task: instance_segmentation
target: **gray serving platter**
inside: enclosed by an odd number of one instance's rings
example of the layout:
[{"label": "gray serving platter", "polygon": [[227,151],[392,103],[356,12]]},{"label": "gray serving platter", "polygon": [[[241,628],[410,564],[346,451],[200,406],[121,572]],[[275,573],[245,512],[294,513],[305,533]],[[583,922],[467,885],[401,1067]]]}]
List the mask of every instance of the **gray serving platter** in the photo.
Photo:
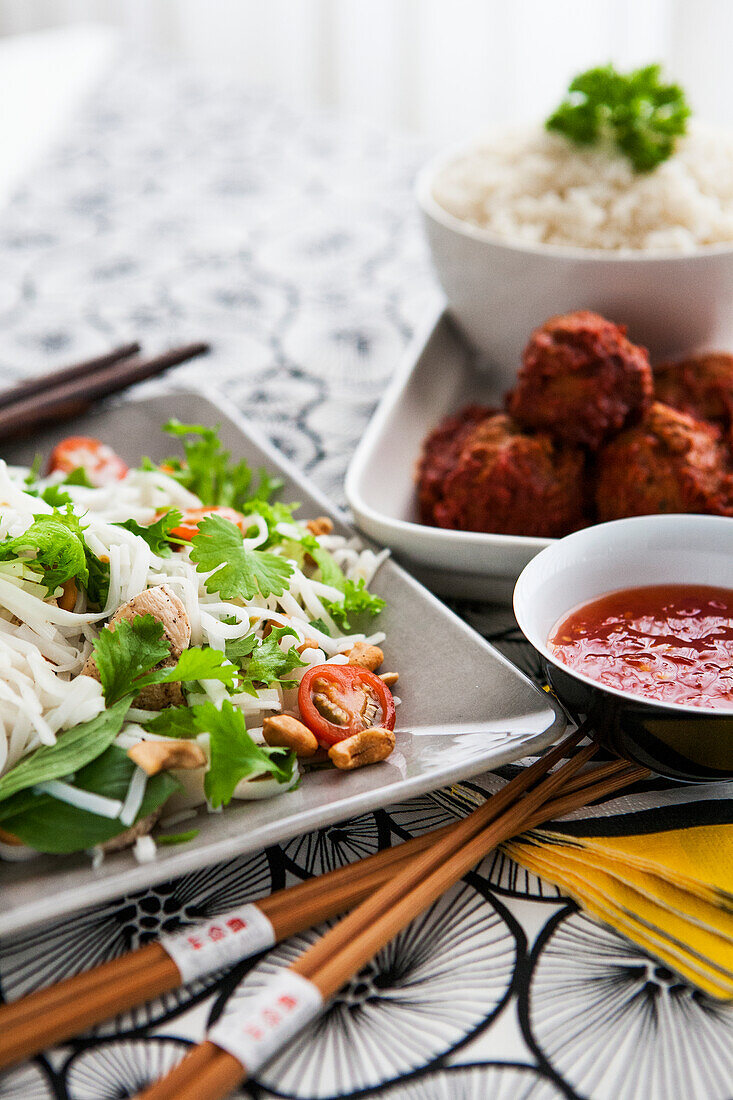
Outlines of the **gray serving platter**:
[{"label": "gray serving platter", "polygon": [[[7,934],[185,873],[476,775],[545,748],[561,735],[566,721],[554,700],[544,693],[393,561],[384,563],[372,587],[388,602],[379,622],[386,635],[387,666],[400,671],[396,751],[388,761],[347,774],[323,769],[306,776],[298,789],[268,801],[232,803],[222,814],[201,813],[184,827],[199,827],[199,836],[184,846],[160,847],[155,862],[139,865],[129,851],[111,856],[95,871],[87,854],[62,857],[39,856],[24,862],[0,864],[3,903],[0,913],[0,934]],[[303,501],[301,516],[331,514],[340,532],[351,532],[342,515],[272,446],[256,436],[245,420],[198,392],[176,392],[106,407],[21,445],[3,448],[2,457],[11,462],[30,463],[37,452],[46,455],[55,441],[69,434],[91,434],[109,443],[130,463],[136,464],[144,454],[158,460],[177,449],[174,442],[159,429],[172,415],[184,422],[220,424],[223,442],[237,456],[279,472],[286,481],[282,499]]]}]

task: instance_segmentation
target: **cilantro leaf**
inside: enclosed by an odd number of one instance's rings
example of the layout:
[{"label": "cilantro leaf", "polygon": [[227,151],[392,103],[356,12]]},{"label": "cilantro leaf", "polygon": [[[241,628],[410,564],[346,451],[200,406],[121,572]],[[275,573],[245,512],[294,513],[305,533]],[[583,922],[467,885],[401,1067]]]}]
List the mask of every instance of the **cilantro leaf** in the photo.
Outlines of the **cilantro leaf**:
[{"label": "cilantro leaf", "polygon": [[339,589],[343,591],[345,589],[346,579],[344,574],[331,553],[320,546],[314,536],[310,535],[302,540],[303,545],[315,562],[321,573],[323,583]]},{"label": "cilantro leaf", "polygon": [[121,729],[129,706],[129,700],[125,699],[107,708],[94,718],[62,733],[55,745],[42,746],[20,761],[0,779],[0,801],[4,801],[12,795],[38,783],[61,778],[79,770],[107,749]]},{"label": "cilantro leaf", "polygon": [[218,515],[208,515],[200,522],[198,533],[192,540],[191,560],[196,563],[198,572],[213,573],[206,581],[207,592],[219,592],[224,599],[236,598],[251,599],[259,592],[265,598],[271,594],[280,595],[284,592],[293,569],[286,559],[265,551],[245,547],[242,533],[236,525]]},{"label": "cilantro leaf", "polygon": [[179,525],[183,517],[180,511],[171,509],[150,525],[142,525],[131,519],[115,524],[144,539],[154,554],[163,557],[169,557],[172,553],[169,538],[171,531]]},{"label": "cilantro leaf", "polygon": [[292,751],[256,745],[247,732],[243,712],[224,699],[221,710],[217,710],[213,703],[208,702],[195,709],[199,712],[201,725],[210,735],[210,767],[206,773],[204,783],[206,796],[213,808],[228,804],[238,783],[243,779],[255,773],[268,772],[280,783],[289,783],[294,775],[295,756]]},{"label": "cilantro leaf", "polygon": [[225,662],[225,655],[220,651],[209,648],[192,647],[183,651],[175,666],[159,668],[160,663],[170,655],[170,644],[163,638],[163,625],[151,615],[136,616],[132,621],[122,620],[112,629],[108,627],[101,631],[94,645],[94,655],[107,703],[136,695],[144,687],[155,684],[204,680],[217,680],[231,687],[237,674],[236,666]]},{"label": "cilantro leaf", "polygon": [[[349,614],[375,616],[383,609],[386,601],[369,592],[363,579],[356,581],[347,579],[330,552],[321,547],[312,535],[302,539],[302,543],[320,571],[322,582],[340,590],[344,595],[343,601],[327,600],[323,601],[325,607],[334,620],[345,630],[350,629]],[[319,629],[324,629],[324,623],[317,621],[313,624]]]},{"label": "cilantro leaf", "polygon": [[100,632],[94,645],[94,657],[100,676],[106,701],[110,705],[125,697],[137,694],[141,679],[170,654],[170,645],[163,637],[163,625],[150,614],[134,618],[131,622],[124,619],[117,623],[114,630],[107,627]]},{"label": "cilantro leaf", "polygon": [[266,639],[258,640],[255,635],[251,634],[226,644],[226,654],[230,659],[239,663],[245,675],[240,689],[256,696],[255,683],[270,685],[278,682],[283,687],[293,687],[298,682],[286,677],[293,669],[307,665],[294,646],[284,652],[280,646],[281,639],[287,635],[298,637],[297,632],[290,627],[274,627]]},{"label": "cilantro leaf", "polygon": [[229,687],[233,686],[237,673],[236,666],[230,663],[224,664],[225,654],[212,648],[192,647],[183,651],[175,667],[155,670],[136,681],[136,689],[153,684],[209,680],[217,680]]},{"label": "cilantro leaf", "polygon": [[145,728],[151,732],[161,736],[168,736],[178,739],[188,739],[196,737],[202,731],[199,727],[197,717],[197,706],[180,705],[166,708],[145,722]]},{"label": "cilantro leaf", "polygon": [[590,69],[574,78],[569,86],[567,97],[546,121],[546,128],[564,135],[577,144],[590,145],[610,140],[630,161],[637,172],[651,171],[674,153],[677,138],[686,132],[690,109],[680,85],[662,83],[660,65],[649,65],[625,74],[620,73],[611,65]]},{"label": "cilantro leaf", "polygon": [[79,466],[70,472],[61,484],[72,486],[76,486],[88,488],[95,488],[94,483],[90,480],[84,466]]},{"label": "cilantro leaf", "polygon": [[344,601],[323,601],[328,612],[344,630],[350,629],[349,614],[375,616],[384,608],[385,602],[382,598],[369,592],[362,578],[357,582],[347,578],[344,587]]},{"label": "cilantro leaf", "polygon": [[4,539],[0,544],[0,560],[6,561],[16,558],[30,565],[41,574],[49,594],[75,576],[86,586],[88,579],[85,544],[78,519],[71,512],[63,513],[56,511],[51,514],[37,515],[29,528],[21,535]]},{"label": "cilantro leaf", "polygon": [[[5,828],[38,851],[60,854],[66,854],[84,850],[111,839],[128,829],[119,819],[110,819],[60,801],[45,793],[26,790],[2,804],[0,814]],[[136,767],[123,750],[111,744],[105,751],[75,775],[73,786],[111,798],[124,799]],[[136,822],[162,805],[181,785],[169,772],[162,772],[148,779]]]},{"label": "cilantro leaf", "polygon": [[169,708],[145,724],[146,728],[156,734],[181,738],[190,738],[202,733],[209,733],[210,766],[205,776],[205,792],[212,806],[217,808],[228,803],[238,782],[250,775],[267,771],[281,783],[291,782],[294,773],[295,759],[293,752],[286,750],[257,745],[247,732],[244,714],[228,700],[224,700],[220,711],[211,701],[191,707]]},{"label": "cilantro leaf", "polygon": [[319,631],[329,637],[331,637],[330,629],[323,619],[319,618],[310,621],[310,624],[314,629]]},{"label": "cilantro leaf", "polygon": [[40,498],[51,507],[56,509],[72,504],[72,499],[70,495],[62,489],[61,485],[56,484],[47,486],[40,494]]},{"label": "cilantro leaf", "polygon": [[39,478],[43,462],[43,457],[40,452],[36,452],[28,473],[24,479],[25,491],[31,493],[31,495],[37,495],[32,491],[32,487]]}]

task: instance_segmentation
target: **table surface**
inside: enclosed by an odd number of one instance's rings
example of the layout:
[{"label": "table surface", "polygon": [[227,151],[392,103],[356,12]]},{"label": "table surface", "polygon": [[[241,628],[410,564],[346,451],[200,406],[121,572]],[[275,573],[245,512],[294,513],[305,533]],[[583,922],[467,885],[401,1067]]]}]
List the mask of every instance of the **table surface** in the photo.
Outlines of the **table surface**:
[{"label": "table surface", "polygon": [[[108,32],[88,30],[0,43],[0,89],[10,87],[34,125],[6,124],[0,200],[32,169],[0,218],[0,367],[2,382],[139,337],[149,347],[205,337],[216,344],[209,360],[181,368],[171,384],[211,386],[230,399],[340,503],[347,460],[411,335],[438,304],[411,198],[411,180],[426,151],[416,144],[326,116],[306,117],[264,96],[140,60],[111,61],[114,42]],[[381,953],[288,1054],[269,1065],[245,1095],[308,1098],[378,1095],[397,1100],[587,1097],[593,1100],[724,1100],[731,1095],[733,1007],[713,1003],[609,930],[589,921],[555,890],[497,853]],[[463,815],[482,788],[481,779],[382,810],[82,913],[78,918],[0,944],[0,989],[6,999],[135,946],[160,933],[362,856]],[[2,1100],[91,1100],[127,1096],[174,1063],[237,991],[297,949],[301,936],[268,956],[124,1015],[0,1078]],[[472,604],[458,611],[532,675],[540,674],[507,611]],[[87,106],[76,115],[84,85],[102,74],[101,86]],[[61,123],[74,113],[72,129],[60,134]],[[81,61],[69,74],[74,49]]]}]

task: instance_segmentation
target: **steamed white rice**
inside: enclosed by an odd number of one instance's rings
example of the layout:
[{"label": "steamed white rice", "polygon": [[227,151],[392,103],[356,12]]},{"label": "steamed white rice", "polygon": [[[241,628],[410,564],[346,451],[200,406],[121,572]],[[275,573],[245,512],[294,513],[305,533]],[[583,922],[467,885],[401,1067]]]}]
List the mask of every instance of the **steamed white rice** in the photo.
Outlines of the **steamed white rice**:
[{"label": "steamed white rice", "polygon": [[700,246],[733,242],[733,133],[697,123],[679,143],[675,154],[650,173],[635,173],[627,159],[606,149],[584,149],[539,127],[510,132],[465,153],[441,169],[433,181],[433,197],[449,214],[510,241],[597,249],[687,252]]}]

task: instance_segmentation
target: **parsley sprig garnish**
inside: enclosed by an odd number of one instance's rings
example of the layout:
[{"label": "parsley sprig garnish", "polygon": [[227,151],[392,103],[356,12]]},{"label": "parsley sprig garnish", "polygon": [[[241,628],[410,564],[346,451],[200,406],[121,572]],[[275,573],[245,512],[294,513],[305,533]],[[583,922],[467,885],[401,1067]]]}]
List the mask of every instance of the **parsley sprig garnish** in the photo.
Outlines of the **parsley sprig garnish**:
[{"label": "parsley sprig garnish", "polygon": [[182,440],[185,456],[184,461],[174,456],[165,460],[164,465],[172,477],[187,489],[197,495],[204,505],[231,507],[240,511],[248,511],[247,505],[255,501],[267,501],[282,485],[282,479],[270,477],[265,470],[258,470],[258,483],[254,485],[254,473],[245,459],[232,464],[230,452],[224,449],[219,438],[219,429],[193,424],[183,424],[172,418],[164,426],[164,431]]},{"label": "parsley sprig garnish", "polygon": [[619,72],[611,65],[590,69],[574,78],[570,84],[566,98],[546,121],[546,129],[562,134],[577,144],[586,146],[609,142],[627,157],[637,172],[651,171],[673,154],[678,137],[686,132],[690,109],[683,90],[678,84],[662,82],[660,65],[652,64],[625,74]]}]

